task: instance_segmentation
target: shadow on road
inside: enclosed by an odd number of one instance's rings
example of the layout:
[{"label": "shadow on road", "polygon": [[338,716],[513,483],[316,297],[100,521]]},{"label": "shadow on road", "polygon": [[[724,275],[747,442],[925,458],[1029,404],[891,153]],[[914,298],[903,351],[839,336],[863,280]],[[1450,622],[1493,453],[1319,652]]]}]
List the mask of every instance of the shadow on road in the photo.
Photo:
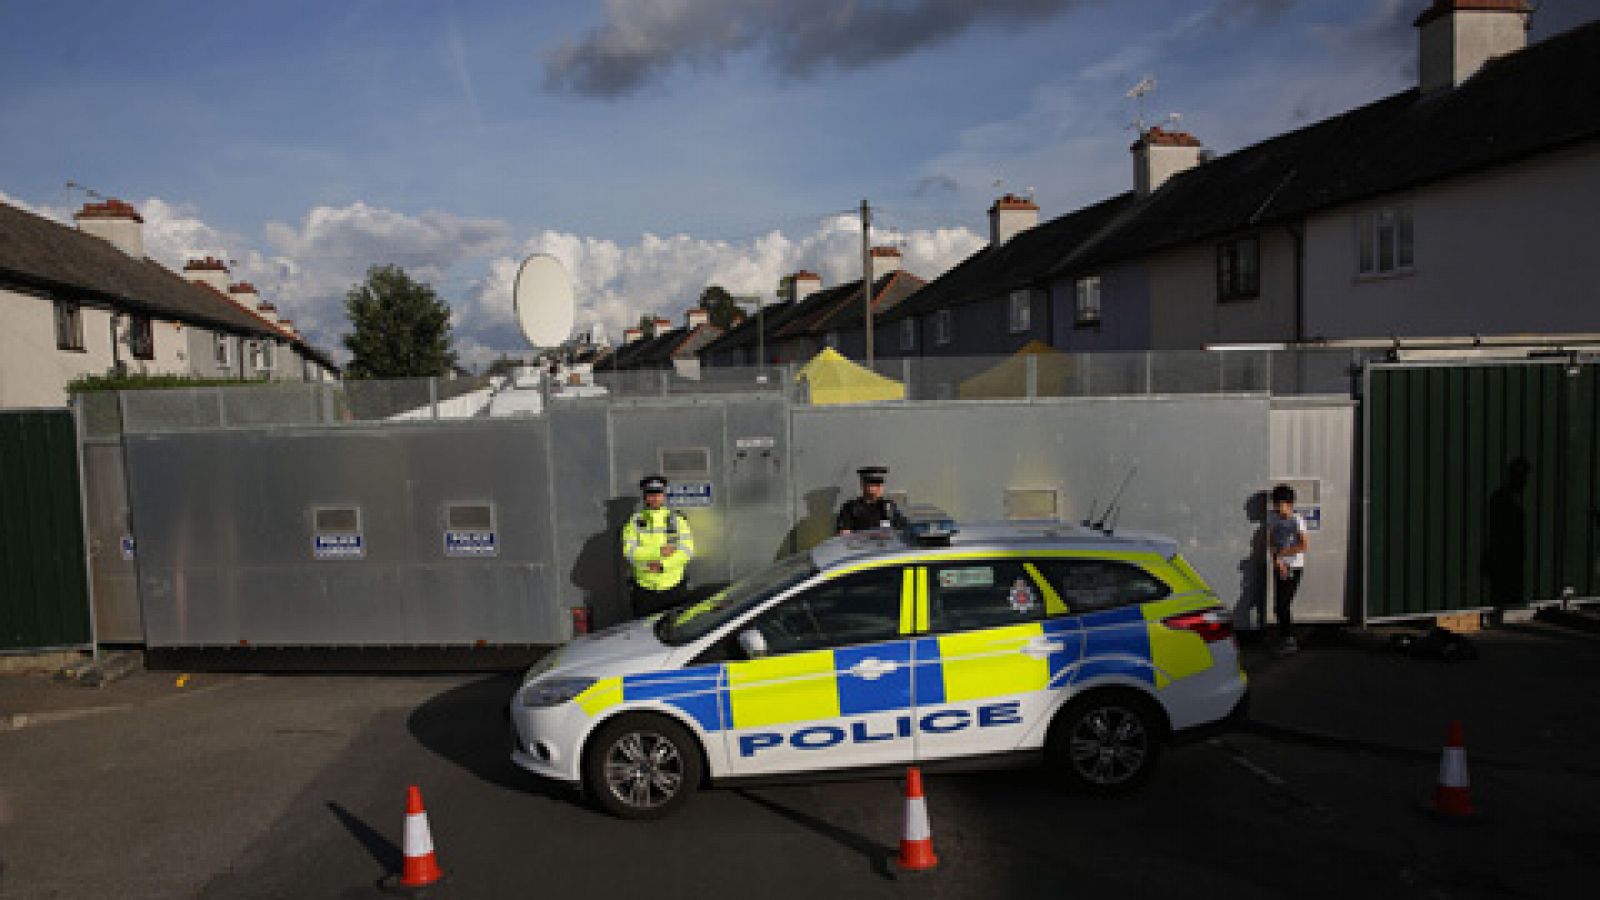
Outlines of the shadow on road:
[{"label": "shadow on road", "polygon": [[507,704],[519,683],[520,674],[508,673],[479,679],[435,696],[413,710],[407,720],[407,728],[415,739],[434,753],[493,785],[570,800],[572,794],[557,785],[523,771],[510,761],[510,742],[508,736]]},{"label": "shadow on road", "polygon": [[735,789],[735,794],[783,818],[807,828],[866,858],[873,872],[886,879],[892,880],[896,877],[890,867],[890,861],[894,854],[894,850],[846,829],[811,815],[742,789]]},{"label": "shadow on road", "polygon": [[346,809],[339,803],[330,801],[326,804],[329,809],[340,822],[372,856],[387,874],[401,871],[404,859],[402,850],[386,837]]}]

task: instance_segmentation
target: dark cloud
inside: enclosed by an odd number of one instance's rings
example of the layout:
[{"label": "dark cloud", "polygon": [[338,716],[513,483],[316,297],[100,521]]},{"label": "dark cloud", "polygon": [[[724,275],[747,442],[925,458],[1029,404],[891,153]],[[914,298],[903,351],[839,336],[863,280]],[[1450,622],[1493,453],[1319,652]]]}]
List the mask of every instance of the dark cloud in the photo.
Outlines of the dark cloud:
[{"label": "dark cloud", "polygon": [[912,193],[919,198],[938,193],[952,193],[959,190],[959,185],[956,179],[949,175],[940,173],[923,177],[918,182]]},{"label": "dark cloud", "polygon": [[[1087,0],[679,0],[670,4],[645,0],[608,0],[605,21],[578,40],[562,43],[546,53],[546,82],[548,87],[597,96],[618,96],[635,91],[655,77],[678,66],[713,69],[731,54],[764,47],[774,68],[784,75],[804,77],[826,68],[857,69],[898,58],[955,36],[978,25],[1014,26],[1044,20]],[[1250,0],[1250,6],[1270,4],[1281,0]]]}]

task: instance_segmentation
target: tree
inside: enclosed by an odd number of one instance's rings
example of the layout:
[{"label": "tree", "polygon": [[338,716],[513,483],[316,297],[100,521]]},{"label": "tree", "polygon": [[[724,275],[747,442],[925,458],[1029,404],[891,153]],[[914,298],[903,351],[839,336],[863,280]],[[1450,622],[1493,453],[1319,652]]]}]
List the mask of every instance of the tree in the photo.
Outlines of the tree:
[{"label": "tree", "polygon": [[415,281],[396,265],[370,266],[364,283],[351,288],[346,295],[346,311],[354,330],[342,339],[352,356],[345,375],[354,378],[404,378],[448,375],[458,358],[451,347],[450,309],[428,284]]},{"label": "tree", "polygon": [[794,286],[795,278],[794,274],[788,274],[781,277],[776,288],[776,294],[779,302],[783,302],[792,298],[794,294]]},{"label": "tree", "polygon": [[725,289],[718,285],[710,285],[701,293],[699,306],[709,312],[709,320],[712,325],[724,329],[730,327],[738,318],[740,310],[733,296]]},{"label": "tree", "polygon": [[637,328],[641,329],[642,339],[650,339],[655,337],[656,327],[655,315],[649,313],[645,313],[641,315]]}]

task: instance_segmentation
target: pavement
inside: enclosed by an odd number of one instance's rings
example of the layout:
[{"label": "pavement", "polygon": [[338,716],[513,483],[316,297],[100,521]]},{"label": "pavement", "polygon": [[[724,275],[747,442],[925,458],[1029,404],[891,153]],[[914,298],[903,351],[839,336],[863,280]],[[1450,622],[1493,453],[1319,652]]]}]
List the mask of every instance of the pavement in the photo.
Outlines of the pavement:
[{"label": "pavement", "polygon": [[[1204,896],[1561,896],[1600,877],[1591,849],[1600,839],[1600,766],[1593,761],[1600,728],[1592,697],[1600,634],[1578,623],[1536,621],[1498,627],[1471,638],[1479,658],[1451,663],[1402,655],[1390,638],[1415,629],[1309,629],[1301,653],[1282,658],[1247,640],[1243,657],[1252,683],[1252,720],[1243,731],[1167,753],[1149,788],[1134,797],[1101,801],[1042,790],[1034,771],[928,778],[941,875],[920,885],[895,882],[882,866],[899,830],[898,786],[891,780],[708,791],[669,824],[619,823],[543,788],[505,760],[499,713],[515,677],[472,675],[278,675],[137,671],[96,688],[39,676],[0,676],[0,898],[373,896],[376,880],[397,868],[401,800],[406,783],[425,784],[436,842],[454,882],[438,896],[590,895],[641,892],[710,895],[758,890],[773,897],[1060,895],[1067,889]],[[1453,718],[1464,721],[1475,797],[1486,813],[1482,827],[1435,826],[1415,810],[1431,792],[1446,727]]]}]

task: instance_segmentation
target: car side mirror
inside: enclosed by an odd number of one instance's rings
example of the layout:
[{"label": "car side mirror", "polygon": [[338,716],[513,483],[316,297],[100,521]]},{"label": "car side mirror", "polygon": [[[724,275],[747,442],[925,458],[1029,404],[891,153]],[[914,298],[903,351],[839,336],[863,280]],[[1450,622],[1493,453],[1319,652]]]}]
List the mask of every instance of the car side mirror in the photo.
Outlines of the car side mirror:
[{"label": "car side mirror", "polygon": [[753,628],[738,632],[737,640],[740,647],[747,659],[757,659],[765,657],[768,653],[768,648],[764,637],[759,630]]}]

